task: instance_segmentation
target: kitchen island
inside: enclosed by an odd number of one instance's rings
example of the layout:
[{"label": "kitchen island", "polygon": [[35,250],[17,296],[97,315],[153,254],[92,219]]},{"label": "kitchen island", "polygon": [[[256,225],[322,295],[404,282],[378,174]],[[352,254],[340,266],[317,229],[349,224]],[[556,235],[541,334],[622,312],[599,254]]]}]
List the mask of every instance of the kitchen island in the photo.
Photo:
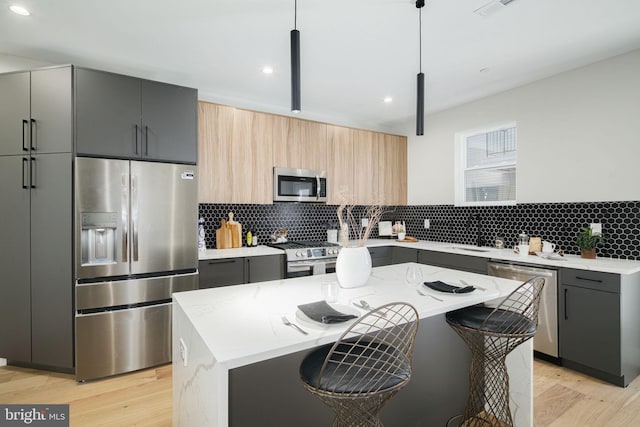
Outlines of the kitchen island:
[{"label": "kitchen island", "polygon": [[[174,295],[173,316],[173,426],[216,426],[285,425],[327,426],[333,418],[332,412],[305,390],[298,378],[298,364],[312,348],[335,341],[346,328],[345,324],[326,326],[305,321],[297,312],[297,305],[321,300],[321,283],[337,280],[333,274],[178,293]],[[447,325],[444,316],[446,312],[471,305],[499,300],[520,284],[511,280],[411,263],[374,268],[366,287],[340,290],[337,304],[349,309],[355,309],[352,303],[365,300],[373,307],[395,301],[405,301],[415,306],[421,319],[415,345],[412,380],[380,413],[385,426],[445,425],[446,421],[462,412],[466,399],[470,353],[462,341]],[[511,387],[511,406],[516,426],[532,426],[532,346],[530,341],[517,348],[508,358]],[[425,281],[440,280],[458,284],[461,279],[482,288],[468,294],[450,295],[427,291],[443,301],[418,294],[414,286],[405,284],[405,271],[409,265],[421,268]],[[281,322],[283,314],[309,332],[306,336]],[[362,315],[366,310],[356,309]]]}]

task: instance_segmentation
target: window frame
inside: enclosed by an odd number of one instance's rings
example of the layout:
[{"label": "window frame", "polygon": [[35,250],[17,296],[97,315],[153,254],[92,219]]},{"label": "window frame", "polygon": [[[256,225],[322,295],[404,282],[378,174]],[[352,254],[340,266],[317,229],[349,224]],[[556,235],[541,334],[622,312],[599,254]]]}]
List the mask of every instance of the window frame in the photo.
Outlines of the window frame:
[{"label": "window frame", "polygon": [[[517,122],[513,121],[489,126],[484,126],[455,133],[454,154],[454,187],[455,191],[454,206],[502,206],[517,205],[517,199],[518,144],[517,133]],[[514,200],[496,201],[465,201],[466,193],[464,183],[465,172],[468,170],[485,170],[495,168],[498,166],[513,166],[516,176],[516,197]],[[516,158],[514,162],[503,162],[487,167],[482,167],[470,168],[466,167],[466,152],[466,143],[467,139],[475,135],[508,129],[511,128],[516,128]]]}]

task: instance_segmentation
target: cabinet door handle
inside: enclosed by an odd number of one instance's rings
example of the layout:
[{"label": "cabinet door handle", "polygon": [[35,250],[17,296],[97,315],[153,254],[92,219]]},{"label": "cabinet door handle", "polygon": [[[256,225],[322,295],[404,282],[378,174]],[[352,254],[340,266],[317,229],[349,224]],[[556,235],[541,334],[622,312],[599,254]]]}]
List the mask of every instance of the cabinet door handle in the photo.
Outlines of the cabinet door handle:
[{"label": "cabinet door handle", "polygon": [[567,320],[568,320],[567,306],[568,290],[566,287],[564,290],[564,319]]},{"label": "cabinet door handle", "polygon": [[30,187],[32,188],[36,188],[36,184],[34,175],[35,167],[35,163],[36,159],[34,157],[30,157],[30,164],[31,162],[30,169]]},{"label": "cabinet door handle", "polygon": [[134,125],[135,131],[135,154],[139,154],[138,149],[138,125],[136,124]]},{"label": "cabinet door handle", "polygon": [[584,278],[585,277],[576,276],[576,279],[581,280],[593,282],[600,283],[602,283],[602,280],[598,279]]},{"label": "cabinet door handle", "polygon": [[[38,138],[34,138],[34,133],[35,135],[34,129],[34,125],[36,124],[36,120],[32,118],[31,120],[30,118],[30,142],[31,150],[35,151],[36,150],[36,146],[34,144],[34,139],[38,140],[36,139]],[[37,129],[37,125],[35,128],[36,129]]]},{"label": "cabinet door handle", "polygon": [[25,130],[28,124],[28,120],[24,119],[22,121],[22,147],[23,151],[29,151],[29,149],[26,145]]},{"label": "cabinet door handle", "polygon": [[208,264],[211,265],[224,264],[228,264],[237,262],[237,259],[230,259],[228,260],[223,260],[209,261]]},{"label": "cabinet door handle", "polygon": [[145,126],[145,156],[148,156],[148,137],[149,131],[148,126]]},{"label": "cabinet door handle", "polygon": [[27,158],[23,157],[22,160],[22,188],[24,189],[28,189],[28,186],[26,182],[27,181],[25,178],[25,167],[28,163],[29,160]]}]

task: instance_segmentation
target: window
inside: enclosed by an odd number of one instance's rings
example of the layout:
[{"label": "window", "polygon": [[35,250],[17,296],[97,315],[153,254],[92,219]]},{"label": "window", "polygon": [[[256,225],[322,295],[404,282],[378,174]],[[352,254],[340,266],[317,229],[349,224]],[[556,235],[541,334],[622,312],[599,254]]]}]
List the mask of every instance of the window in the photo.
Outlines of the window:
[{"label": "window", "polygon": [[517,143],[516,124],[512,123],[498,127],[456,134],[456,175],[455,179],[456,193],[456,205],[495,205],[516,204],[516,175]]}]

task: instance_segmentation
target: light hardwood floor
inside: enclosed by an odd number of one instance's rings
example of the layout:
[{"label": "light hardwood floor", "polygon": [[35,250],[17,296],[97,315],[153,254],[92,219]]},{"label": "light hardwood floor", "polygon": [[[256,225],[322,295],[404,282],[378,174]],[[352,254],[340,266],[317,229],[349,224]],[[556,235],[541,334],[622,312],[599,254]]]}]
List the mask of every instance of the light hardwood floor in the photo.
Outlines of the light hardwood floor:
[{"label": "light hardwood floor", "polygon": [[[19,403],[41,404],[70,403],[71,426],[171,426],[171,366],[167,365],[126,375],[81,384],[73,381],[74,376],[12,367],[0,367],[0,404]],[[627,388],[620,388],[546,362],[536,360],[534,364],[534,427],[619,427],[640,426],[640,377],[635,379]]]}]

